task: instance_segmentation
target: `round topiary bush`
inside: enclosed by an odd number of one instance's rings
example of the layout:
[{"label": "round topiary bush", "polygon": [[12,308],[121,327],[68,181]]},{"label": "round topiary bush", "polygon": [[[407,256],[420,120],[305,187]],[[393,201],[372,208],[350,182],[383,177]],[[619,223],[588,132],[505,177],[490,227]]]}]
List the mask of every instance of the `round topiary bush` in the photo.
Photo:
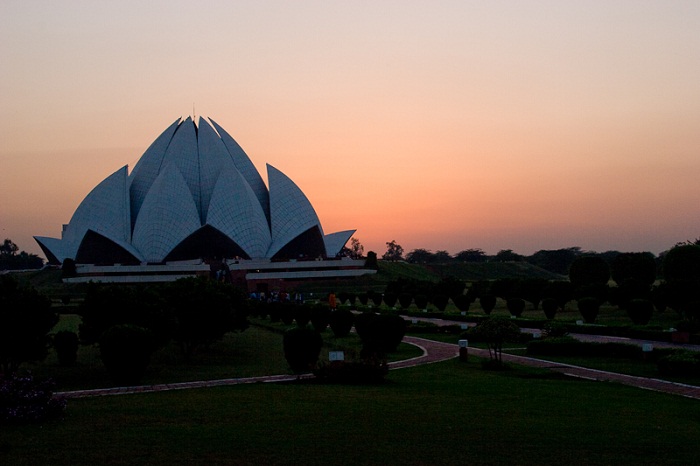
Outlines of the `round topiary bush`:
[{"label": "round topiary bush", "polygon": [[599,310],[600,306],[600,302],[596,298],[592,297],[584,297],[577,301],[578,308],[583,318],[586,323],[594,323],[597,317]]},{"label": "round topiary bush", "polygon": [[331,312],[329,318],[329,324],[333,332],[336,337],[345,337],[351,332],[355,317],[353,313],[346,309],[340,309]]},{"label": "round topiary bush", "polygon": [[447,306],[449,300],[448,296],[441,294],[437,294],[433,296],[432,301],[433,305],[436,307],[439,312],[444,312]]},{"label": "round topiary bush", "polygon": [[332,311],[325,306],[314,306],[311,311],[311,323],[314,329],[315,330],[320,333],[324,331],[328,327],[330,322],[330,318]]},{"label": "round topiary bush", "polygon": [[310,305],[306,304],[300,305],[294,305],[294,319],[299,327],[305,327],[310,321],[312,317],[312,309]]},{"label": "round topiary bush", "polygon": [[314,330],[304,327],[296,327],[285,332],[283,339],[283,349],[285,358],[293,371],[298,374],[311,371],[317,363],[323,343],[321,335]]},{"label": "round topiary bush", "polygon": [[408,293],[401,293],[398,298],[400,307],[404,310],[409,308],[413,300],[413,298],[412,294]]},{"label": "round topiary bush", "polygon": [[383,297],[384,301],[384,302],[388,307],[393,308],[395,307],[398,299],[398,297],[395,293],[391,292],[385,292]]},{"label": "round topiary bush", "polygon": [[421,294],[417,295],[416,295],[414,299],[415,303],[418,308],[418,309],[423,310],[427,309],[428,301],[428,299],[426,295]]},{"label": "round topiary bush", "polygon": [[524,311],[525,307],[525,301],[520,298],[511,298],[507,300],[507,308],[512,316],[520,317]]},{"label": "round topiary bush", "polygon": [[647,325],[653,316],[654,305],[650,300],[644,299],[631,299],[627,306],[627,313],[635,325]]},{"label": "round topiary bush", "polygon": [[99,341],[100,356],[110,376],[115,384],[124,385],[134,385],[139,383],[146,371],[154,348],[154,344],[152,336],[148,330],[134,325],[123,324],[111,327],[102,335]]},{"label": "round topiary bush", "polygon": [[471,302],[469,296],[465,295],[457,295],[452,298],[455,305],[459,311],[463,312],[467,312],[469,309]]},{"label": "round topiary bush", "polygon": [[60,366],[70,366],[74,365],[77,359],[77,354],[79,346],[79,339],[76,333],[68,331],[60,331],[53,337],[53,346],[57,354]]},{"label": "round topiary bush", "polygon": [[480,305],[485,314],[489,315],[495,307],[497,299],[496,296],[489,294],[485,294],[479,298]]},{"label": "round topiary bush", "polygon": [[543,312],[544,312],[546,317],[550,320],[554,319],[554,318],[559,307],[557,300],[553,298],[544,298],[541,304]]}]

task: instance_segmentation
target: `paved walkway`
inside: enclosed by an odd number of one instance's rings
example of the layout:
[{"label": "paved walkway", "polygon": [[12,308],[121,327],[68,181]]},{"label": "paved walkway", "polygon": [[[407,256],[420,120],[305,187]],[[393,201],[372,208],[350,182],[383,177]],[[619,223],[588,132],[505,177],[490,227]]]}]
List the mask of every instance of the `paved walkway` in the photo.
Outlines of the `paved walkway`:
[{"label": "paved walkway", "polygon": [[[515,355],[503,354],[503,361],[534,367],[544,368],[571,376],[586,379],[599,381],[614,382],[660,392],[679,395],[700,400],[700,387],[693,386],[659,380],[613,373]],[[68,398],[77,398],[142,393],[243,384],[284,382],[296,380],[298,376],[290,375],[275,375],[258,377],[226,379],[141,386],[109,388],[56,393]],[[432,363],[451,359],[459,356],[459,349],[456,344],[444,343],[411,336],[406,336],[403,341],[417,346],[423,350],[423,354],[418,357],[406,360],[389,363],[389,368],[392,370]],[[468,348],[469,355],[485,358],[489,357],[488,349]],[[299,377],[303,379],[313,378],[313,374],[304,374]]]}]

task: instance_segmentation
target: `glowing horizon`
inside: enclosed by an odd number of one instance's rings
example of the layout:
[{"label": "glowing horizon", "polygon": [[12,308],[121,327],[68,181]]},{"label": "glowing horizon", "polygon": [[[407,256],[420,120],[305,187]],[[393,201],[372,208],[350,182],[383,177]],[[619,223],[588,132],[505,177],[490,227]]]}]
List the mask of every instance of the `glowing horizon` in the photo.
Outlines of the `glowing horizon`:
[{"label": "glowing horizon", "polygon": [[383,255],[385,243],[395,239],[407,251],[418,248],[455,252],[478,247],[490,254],[509,248],[520,254],[577,246],[586,250],[665,251],[676,243],[700,237],[700,130],[700,36],[700,6],[695,2],[622,1],[569,4],[554,1],[486,3],[405,1],[289,4],[285,3],[219,2],[204,7],[188,2],[38,5],[9,1],[0,6],[0,93],[4,111],[0,116],[0,195],[0,233],[26,251],[43,255],[31,236],[57,236],[87,193],[108,175],[127,163],[131,169],[160,131],[179,116],[188,117],[195,102],[197,115],[212,117],[238,141],[262,174],[267,162],[285,172],[307,195],[328,232],[352,228],[365,248]]}]

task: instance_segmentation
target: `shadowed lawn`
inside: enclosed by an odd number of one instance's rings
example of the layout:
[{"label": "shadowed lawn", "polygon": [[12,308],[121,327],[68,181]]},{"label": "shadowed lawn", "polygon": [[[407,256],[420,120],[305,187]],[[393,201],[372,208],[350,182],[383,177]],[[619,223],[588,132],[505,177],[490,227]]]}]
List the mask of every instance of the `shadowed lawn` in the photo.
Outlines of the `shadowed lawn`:
[{"label": "shadowed lawn", "polygon": [[[292,373],[284,357],[282,342],[282,331],[292,327],[279,324],[267,324],[275,328],[276,332],[252,325],[243,332],[226,334],[223,339],[199,350],[190,360],[184,360],[177,345],[173,342],[155,352],[141,384],[146,385],[168,383],[275,375]],[[111,387],[112,383],[101,361],[98,346],[80,346],[77,365],[70,367],[60,367],[55,353],[52,349],[46,360],[40,363],[23,365],[21,369],[31,371],[34,376],[40,379],[50,377],[57,382],[57,391]],[[335,338],[329,328],[322,333],[325,345],[320,354],[320,361],[327,361],[329,350],[345,350],[349,359],[358,356],[362,344],[355,333],[343,338]],[[423,353],[415,346],[401,343],[397,352],[388,355],[390,361],[408,359],[418,356]],[[77,331],[80,319],[77,315],[63,315],[53,332],[62,330]]]},{"label": "shadowed lawn", "polygon": [[176,464],[407,464],[695,464],[697,460],[697,440],[700,436],[700,405],[697,401],[613,384],[576,380],[536,370],[518,368],[503,372],[481,371],[478,360],[466,364],[452,361],[390,372],[387,384],[376,386],[352,386],[301,384],[262,384],[88,399],[70,400],[67,419],[42,426],[4,427],[0,443],[0,463],[13,465]]}]

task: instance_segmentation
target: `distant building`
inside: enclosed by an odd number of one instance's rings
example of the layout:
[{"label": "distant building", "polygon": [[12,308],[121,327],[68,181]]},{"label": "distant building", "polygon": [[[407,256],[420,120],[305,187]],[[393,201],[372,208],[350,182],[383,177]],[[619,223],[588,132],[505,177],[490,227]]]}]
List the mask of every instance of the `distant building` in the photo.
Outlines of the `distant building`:
[{"label": "distant building", "polygon": [[[183,121],[179,118],[155,140],[142,156],[130,174],[125,165],[96,186],[79,205],[69,223],[64,226],[61,239],[35,236],[50,264],[62,264],[65,259],[73,259],[84,278],[100,276],[123,276],[119,281],[129,281],[126,276],[160,276],[161,280],[180,276],[177,270],[191,269],[193,273],[201,273],[206,264],[229,262],[244,270],[247,261],[259,271],[262,264],[274,262],[335,259],[355,230],[325,234],[311,203],[294,182],[274,167],[267,165],[269,189],[247,155],[231,136],[213,120],[200,118],[197,126],[189,117]],[[97,273],[96,269],[113,271]]]}]

